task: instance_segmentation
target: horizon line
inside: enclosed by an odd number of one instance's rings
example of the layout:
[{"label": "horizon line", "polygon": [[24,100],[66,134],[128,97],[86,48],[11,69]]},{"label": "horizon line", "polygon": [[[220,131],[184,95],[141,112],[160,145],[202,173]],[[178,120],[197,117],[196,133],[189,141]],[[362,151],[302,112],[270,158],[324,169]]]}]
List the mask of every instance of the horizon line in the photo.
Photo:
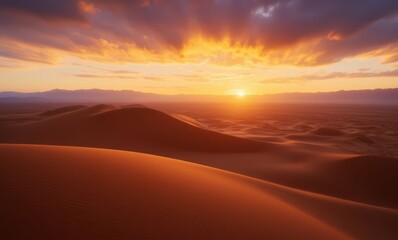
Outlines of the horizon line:
[{"label": "horizon line", "polygon": [[[90,91],[88,90],[97,91],[127,91],[145,94],[152,94],[164,96],[218,96],[222,97],[229,96],[235,96],[235,94],[221,94],[217,95],[213,94],[187,94],[183,93],[177,94],[167,94],[150,92],[146,92],[130,89],[110,89],[92,88],[72,89],[68,89],[54,88],[49,90],[35,91],[27,92],[23,91],[1,90],[0,93],[15,93],[28,94],[41,93],[55,91]],[[314,94],[331,93],[344,92],[365,91],[388,90],[394,90],[398,89],[398,85],[397,87],[385,88],[377,88],[369,89],[371,88],[363,89],[351,89],[347,90],[345,89],[333,91],[329,91],[307,92],[286,92],[274,93],[252,94],[246,94],[245,97],[256,96],[272,95],[291,94]]]}]

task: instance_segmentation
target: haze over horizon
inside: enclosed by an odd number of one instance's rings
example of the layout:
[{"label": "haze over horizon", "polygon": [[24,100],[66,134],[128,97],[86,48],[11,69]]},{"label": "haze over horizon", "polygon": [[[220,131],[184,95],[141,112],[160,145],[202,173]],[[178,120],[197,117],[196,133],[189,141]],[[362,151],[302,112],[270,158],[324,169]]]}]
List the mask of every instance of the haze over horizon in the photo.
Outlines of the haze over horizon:
[{"label": "haze over horizon", "polygon": [[92,91],[117,92],[126,91],[147,94],[153,94],[170,96],[183,95],[187,95],[196,96],[194,95],[203,96],[236,96],[238,95],[237,91],[245,91],[241,93],[246,97],[247,96],[275,95],[286,94],[323,94],[327,93],[350,92],[362,92],[369,91],[367,92],[378,91],[393,91],[398,90],[398,88],[378,88],[370,89],[366,88],[364,89],[360,89],[348,90],[344,89],[333,91],[315,91],[311,92],[303,91],[295,91],[287,92],[269,93],[259,94],[246,92],[245,90],[240,89],[236,89],[226,94],[198,94],[192,93],[194,94],[177,93],[173,94],[173,93],[166,94],[151,92],[140,91],[135,89],[118,89],[90,88],[72,89],[56,88],[50,88],[52,89],[47,89],[40,91],[0,91],[0,93],[8,93],[29,94],[42,93],[60,91],[70,92],[87,91]]},{"label": "haze over horizon", "polygon": [[398,105],[398,88],[393,88],[389,89],[358,90],[344,91],[307,93],[298,92],[256,95],[249,95],[243,90],[238,90],[234,94],[226,95],[177,94],[172,95],[149,93],[131,90],[114,90],[92,89],[67,90],[61,89],[54,89],[49,91],[25,93],[8,91],[0,92],[0,103],[30,103],[39,102],[44,103],[57,102],[72,103],[70,102],[81,103],[139,103],[143,104],[152,103],[198,103],[202,104],[211,103],[221,103],[225,106],[231,105],[235,108],[249,107],[252,104],[272,103],[297,104],[303,103],[310,104],[336,104],[387,105]]},{"label": "haze over horizon", "polygon": [[343,90],[398,88],[398,2],[393,0],[371,1],[351,1],[267,0],[231,1],[223,0],[193,0],[189,1],[165,0],[116,1],[98,0],[73,0],[51,1],[5,0],[0,2],[0,91],[35,92],[58,88],[71,90],[91,88],[106,89],[127,89],[162,94],[182,94],[219,95],[240,94],[255,95],[290,92],[327,92]]}]

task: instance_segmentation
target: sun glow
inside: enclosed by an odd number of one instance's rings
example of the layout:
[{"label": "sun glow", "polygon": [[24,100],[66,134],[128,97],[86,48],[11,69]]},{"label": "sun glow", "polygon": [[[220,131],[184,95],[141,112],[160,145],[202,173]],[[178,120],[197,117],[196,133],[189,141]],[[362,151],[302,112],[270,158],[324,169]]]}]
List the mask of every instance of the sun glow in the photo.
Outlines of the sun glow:
[{"label": "sun glow", "polygon": [[246,91],[241,89],[237,89],[235,92],[236,96],[240,98],[247,96],[246,95]]}]

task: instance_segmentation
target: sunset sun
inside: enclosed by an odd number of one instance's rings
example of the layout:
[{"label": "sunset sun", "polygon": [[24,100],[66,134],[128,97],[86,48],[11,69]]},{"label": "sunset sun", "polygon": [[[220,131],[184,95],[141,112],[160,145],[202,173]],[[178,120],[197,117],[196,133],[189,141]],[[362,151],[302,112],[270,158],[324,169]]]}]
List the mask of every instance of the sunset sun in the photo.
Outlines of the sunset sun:
[{"label": "sunset sun", "polygon": [[237,89],[235,92],[235,95],[240,98],[247,96],[246,95],[246,91],[241,89]]}]

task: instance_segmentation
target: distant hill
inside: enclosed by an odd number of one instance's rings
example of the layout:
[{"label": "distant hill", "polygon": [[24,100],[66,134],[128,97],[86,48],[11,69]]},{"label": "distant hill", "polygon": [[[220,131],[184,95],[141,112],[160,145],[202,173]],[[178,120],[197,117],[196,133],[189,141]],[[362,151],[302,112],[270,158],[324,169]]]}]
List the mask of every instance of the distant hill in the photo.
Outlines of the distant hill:
[{"label": "distant hill", "polygon": [[[236,98],[235,96],[211,95],[166,95],[150,93],[146,93],[130,90],[102,90],[98,89],[68,90],[55,89],[49,91],[29,93],[11,92],[0,92],[0,102],[100,102],[104,103],[125,102],[143,103],[154,102],[217,102],[228,101]],[[306,93],[287,93],[246,96],[246,99],[255,102],[288,103],[333,103],[356,104],[398,104],[398,87],[391,89],[357,90],[330,92]]]},{"label": "distant hill", "polygon": [[258,97],[260,101],[279,102],[304,103],[336,103],[359,104],[398,104],[398,88],[394,88],[392,89],[384,89],[362,90],[357,90],[330,92],[306,93],[286,93],[270,95],[265,95]]},{"label": "distant hill", "polygon": [[1,99],[9,101],[17,98],[29,100],[33,98],[37,101],[71,101],[76,102],[83,101],[96,102],[100,101],[105,102],[124,101],[122,102],[137,101],[150,101],[151,99],[155,99],[161,95],[140,92],[128,90],[107,90],[93,89],[73,90],[69,90],[56,89],[48,91],[28,93],[12,92],[0,92],[0,102]]}]

